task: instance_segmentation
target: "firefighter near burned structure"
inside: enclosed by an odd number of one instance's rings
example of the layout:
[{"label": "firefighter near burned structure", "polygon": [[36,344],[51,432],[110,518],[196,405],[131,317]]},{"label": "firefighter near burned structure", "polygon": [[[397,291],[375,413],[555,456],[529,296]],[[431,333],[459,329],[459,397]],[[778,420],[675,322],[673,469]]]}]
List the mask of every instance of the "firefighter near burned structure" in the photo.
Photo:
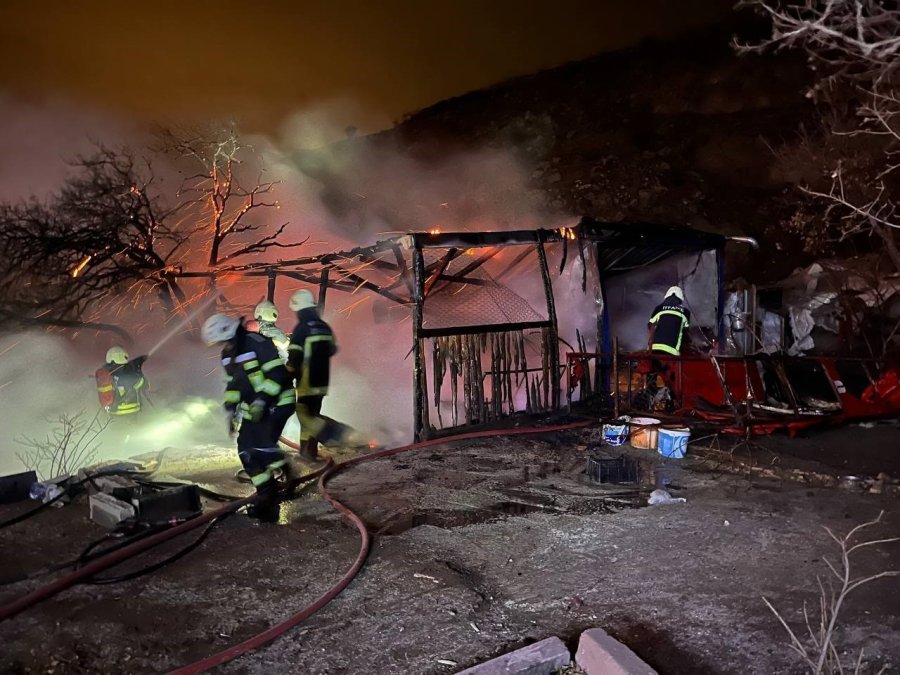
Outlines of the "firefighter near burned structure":
[{"label": "firefighter near burned structure", "polygon": [[111,417],[130,417],[140,412],[143,399],[147,398],[148,383],[142,371],[142,367],[148,356],[140,356],[130,360],[127,350],[118,345],[114,345],[106,353],[106,362],[94,372],[100,405]]},{"label": "firefighter near burned structure", "polygon": [[279,313],[274,303],[267,300],[263,300],[254,307],[254,313],[255,327],[256,331],[272,340],[283,360],[287,360],[287,350],[289,342],[289,338],[277,325]]},{"label": "firefighter near burned structure", "polygon": [[290,301],[290,309],[296,312],[298,323],[292,334],[288,348],[287,370],[296,378],[296,412],[300,424],[301,458],[308,460],[318,459],[318,443],[328,446],[338,445],[361,446],[366,444],[366,440],[358,431],[321,414],[323,400],[328,391],[330,376],[330,359],[338,351],[332,328],[319,316],[313,294],[304,288],[294,293]]},{"label": "firefighter near burned structure", "polygon": [[666,292],[663,302],[656,307],[648,323],[648,345],[651,352],[676,356],[680,355],[685,332],[690,324],[690,311],[685,305],[684,291],[678,286],[672,286]]},{"label": "firefighter near burned structure", "polygon": [[221,357],[226,376],[224,403],[228,435],[232,437],[236,435],[239,458],[258,494],[256,502],[248,508],[248,514],[266,521],[277,521],[279,508],[276,472],[280,471],[286,479],[290,479],[290,467],[277,443],[287,421],[294,411],[295,397],[292,379],[272,340],[264,335],[246,330],[243,319],[215,313],[205,321],[201,331],[204,342],[209,346],[218,345],[222,347]]}]

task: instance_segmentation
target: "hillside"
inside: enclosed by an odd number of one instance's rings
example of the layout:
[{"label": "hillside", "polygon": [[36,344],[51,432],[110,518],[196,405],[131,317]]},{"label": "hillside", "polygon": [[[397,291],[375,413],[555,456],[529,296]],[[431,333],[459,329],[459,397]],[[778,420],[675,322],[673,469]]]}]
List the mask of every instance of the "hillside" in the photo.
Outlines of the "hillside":
[{"label": "hillside", "polygon": [[[748,234],[764,241],[763,251],[755,257],[754,270],[740,264],[731,270],[763,280],[782,276],[804,261],[799,245],[780,235],[778,224],[790,217],[798,198],[774,149],[793,143],[801,124],[812,125],[813,109],[801,94],[807,77],[804,62],[790,57],[738,56],[730,45],[734,26],[719,26],[666,42],[649,42],[634,48],[598,56],[447,100],[411,115],[386,132],[340,144],[347,150],[364,142],[369,148],[396,151],[425,165],[474,148],[510,148],[529,171],[528,183],[552,213],[588,214],[601,219],[679,224],[731,234]],[[328,183],[328,172],[307,166],[307,172]],[[353,189],[342,175],[345,190]]]}]

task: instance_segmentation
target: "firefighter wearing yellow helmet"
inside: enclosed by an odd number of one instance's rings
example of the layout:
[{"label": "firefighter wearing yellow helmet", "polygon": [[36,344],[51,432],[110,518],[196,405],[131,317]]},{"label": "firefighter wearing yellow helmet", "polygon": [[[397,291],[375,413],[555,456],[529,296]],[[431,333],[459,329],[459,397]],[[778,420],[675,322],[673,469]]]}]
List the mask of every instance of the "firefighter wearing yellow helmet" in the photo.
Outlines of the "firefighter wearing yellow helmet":
[{"label": "firefighter wearing yellow helmet", "polygon": [[148,386],[142,370],[142,366],[147,357],[141,356],[131,360],[127,351],[121,345],[114,345],[106,352],[106,362],[95,371],[95,376],[100,403],[109,414],[115,416],[127,416],[140,412],[142,399],[146,394]]},{"label": "firefighter wearing yellow helmet", "polygon": [[359,446],[365,444],[365,437],[349,427],[321,414],[323,400],[328,391],[330,376],[330,359],[338,351],[331,327],[319,316],[313,294],[304,288],[294,293],[290,301],[290,309],[296,312],[298,323],[292,335],[288,349],[287,370],[296,378],[297,416],[301,426],[301,457],[310,460],[317,459],[318,444]]},{"label": "firefighter wearing yellow helmet", "polygon": [[267,299],[256,305],[254,312],[254,317],[256,321],[257,332],[271,339],[274,343],[279,353],[283,360],[287,360],[287,350],[289,342],[289,338],[276,324],[279,314],[275,305]]}]

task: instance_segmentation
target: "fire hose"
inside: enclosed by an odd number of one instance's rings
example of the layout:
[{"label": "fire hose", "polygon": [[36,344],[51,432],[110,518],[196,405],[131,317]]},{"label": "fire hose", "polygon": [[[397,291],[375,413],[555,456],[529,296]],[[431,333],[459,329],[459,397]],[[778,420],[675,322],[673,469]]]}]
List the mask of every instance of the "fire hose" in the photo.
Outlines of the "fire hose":
[{"label": "fire hose", "polygon": [[[564,424],[513,429],[498,429],[466,433],[414,443],[363,455],[335,464],[330,459],[321,469],[293,481],[294,485],[318,478],[318,490],[325,500],[355,526],[360,536],[360,546],[356,558],[338,582],[308,606],[279,623],[238,644],[171,672],[180,675],[199,673],[235,659],[272,641],[320,610],[347,587],[362,567],[369,552],[371,540],[368,530],[358,515],[328,492],[326,486],[328,481],[340,472],[353,465],[398,454],[416,449],[458,441],[490,437],[550,433],[586,427],[593,424],[593,419]],[[0,621],[6,620],[96,574],[172,538],[232,512],[254,501],[255,495],[231,503],[167,530],[141,540],[89,563],[83,567],[25,595],[0,608]],[[289,447],[299,450],[299,445],[282,437],[282,442]]]}]

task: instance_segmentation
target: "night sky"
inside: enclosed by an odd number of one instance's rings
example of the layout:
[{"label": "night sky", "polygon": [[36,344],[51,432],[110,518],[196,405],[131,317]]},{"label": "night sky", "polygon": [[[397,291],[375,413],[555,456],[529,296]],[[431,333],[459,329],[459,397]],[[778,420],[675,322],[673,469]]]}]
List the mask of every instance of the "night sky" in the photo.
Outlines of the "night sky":
[{"label": "night sky", "polygon": [[51,99],[97,109],[141,124],[150,121],[195,123],[214,118],[236,118],[245,130],[276,132],[291,114],[313,107],[335,116],[335,125],[356,125],[364,132],[385,127],[402,115],[447,98],[506,79],[637,42],[646,36],[662,36],[726,17],[733,2],[718,0],[688,0],[511,2],[506,0],[333,2],[219,0],[215,2],[127,1],[47,2],[5,0],[0,7],[0,94],[34,104]]}]

